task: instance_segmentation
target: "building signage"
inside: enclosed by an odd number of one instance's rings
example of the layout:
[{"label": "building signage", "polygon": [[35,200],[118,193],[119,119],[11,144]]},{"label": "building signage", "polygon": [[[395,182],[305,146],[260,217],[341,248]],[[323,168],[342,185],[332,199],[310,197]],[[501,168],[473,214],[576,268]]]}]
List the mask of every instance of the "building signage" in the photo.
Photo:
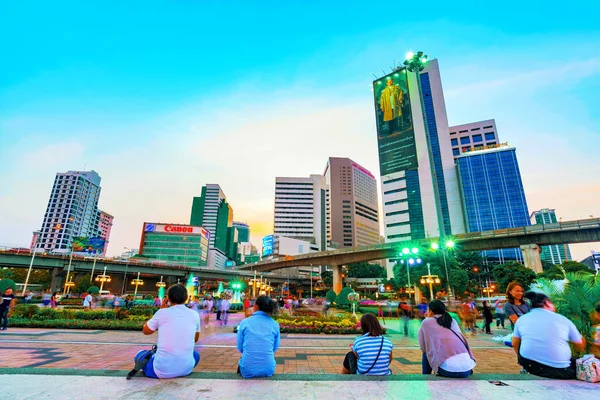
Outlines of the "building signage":
[{"label": "building signage", "polygon": [[145,232],[161,233],[184,234],[196,234],[201,235],[207,238],[209,237],[209,232],[205,228],[196,226],[187,225],[171,224],[167,224],[145,223],[144,228]]},{"label": "building signage", "polygon": [[268,235],[263,238],[262,255],[264,257],[269,256],[273,254],[273,235]]},{"label": "building signage", "polygon": [[406,70],[399,70],[373,82],[373,87],[376,123],[378,138],[380,172],[382,176],[405,170],[414,169],[418,167],[413,121],[408,88],[408,80]]}]

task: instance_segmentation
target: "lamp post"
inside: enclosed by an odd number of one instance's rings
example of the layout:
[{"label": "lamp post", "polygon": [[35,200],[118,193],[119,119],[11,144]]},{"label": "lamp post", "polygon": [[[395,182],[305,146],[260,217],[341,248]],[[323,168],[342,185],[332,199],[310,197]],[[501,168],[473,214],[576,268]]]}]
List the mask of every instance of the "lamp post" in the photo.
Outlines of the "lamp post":
[{"label": "lamp post", "polygon": [[419,250],[416,246],[411,249],[405,246],[399,254],[400,260],[401,263],[406,265],[407,271],[407,277],[408,287],[411,287],[410,269],[414,264],[418,265],[422,263],[421,259],[417,257],[419,252]]},{"label": "lamp post", "polygon": [[427,263],[428,273],[428,275],[425,275],[421,277],[420,282],[422,285],[428,284],[430,289],[430,300],[434,300],[433,291],[433,284],[440,284],[441,282],[440,278],[436,275],[432,275],[430,269],[430,263]]},{"label": "lamp post", "polygon": [[144,281],[140,279],[140,272],[138,272],[138,274],[137,278],[132,280],[131,284],[135,285],[134,299],[135,299],[137,295],[138,287],[139,286],[144,284]]},{"label": "lamp post", "polygon": [[67,292],[67,284],[70,273],[72,263],[73,253],[73,245],[71,242],[70,254],[69,261],[66,278],[67,278],[65,284],[64,291],[66,295]]},{"label": "lamp post", "polygon": [[25,282],[23,287],[22,296],[25,296],[25,294],[30,277],[31,272],[35,257],[36,252],[36,248],[39,241],[40,234],[36,239],[33,247],[32,256],[28,270],[28,271]]},{"label": "lamp post", "polygon": [[445,236],[445,231],[443,218],[436,170],[434,161],[429,129],[427,122],[420,77],[420,72],[424,69],[427,62],[427,56],[421,51],[415,53],[409,51],[406,55],[406,59],[404,63],[405,68],[410,72],[415,72],[416,74],[418,90],[421,108],[428,151],[430,162],[430,169],[432,177],[438,224],[439,233],[439,237],[443,239]]},{"label": "lamp post", "polygon": [[[446,277],[447,282],[448,300],[453,303],[454,301],[450,284],[449,280],[449,276],[446,257],[446,249],[454,249],[455,244],[453,240],[449,240],[445,242],[444,247],[441,251],[442,251],[443,258]],[[431,244],[431,249],[435,251],[439,250],[439,243],[435,242]]]},{"label": "lamp post", "polygon": [[156,283],[156,287],[160,289],[162,286],[162,288],[166,287],[166,283],[163,280],[163,276],[161,276],[160,281]]},{"label": "lamp post", "polygon": [[[128,263],[125,264],[125,269],[123,281],[121,290],[121,294],[123,294],[125,293],[126,281],[126,277],[127,273]],[[129,258],[131,258],[132,253],[133,253],[131,249],[127,247],[124,247],[124,249],[129,251],[129,256],[127,260],[129,260]]]},{"label": "lamp post", "polygon": [[70,281],[68,275],[67,277],[67,281],[65,283],[65,294],[69,294],[68,293],[70,290],[75,284],[71,279]]},{"label": "lamp post", "polygon": [[100,295],[102,291],[103,290],[103,286],[105,282],[111,282],[111,278],[108,274],[107,276],[106,273],[107,268],[105,265],[103,274],[101,275],[96,276],[95,280],[98,282],[101,282],[100,291]]}]

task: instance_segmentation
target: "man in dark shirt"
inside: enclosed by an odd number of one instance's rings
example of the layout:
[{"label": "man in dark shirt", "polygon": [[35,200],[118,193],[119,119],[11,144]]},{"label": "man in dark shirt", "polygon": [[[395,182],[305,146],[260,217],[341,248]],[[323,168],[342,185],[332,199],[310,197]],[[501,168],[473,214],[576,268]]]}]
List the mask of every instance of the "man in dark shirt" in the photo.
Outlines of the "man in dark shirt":
[{"label": "man in dark shirt", "polygon": [[15,296],[12,294],[13,290],[12,288],[7,288],[3,294],[1,299],[0,306],[0,330],[7,330],[8,324],[8,312],[12,305]]}]

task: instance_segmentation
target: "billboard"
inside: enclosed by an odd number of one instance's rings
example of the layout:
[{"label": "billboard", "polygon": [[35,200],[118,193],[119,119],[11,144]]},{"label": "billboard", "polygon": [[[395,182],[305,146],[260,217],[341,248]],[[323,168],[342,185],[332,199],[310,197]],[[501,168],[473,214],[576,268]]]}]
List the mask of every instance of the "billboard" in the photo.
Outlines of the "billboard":
[{"label": "billboard", "polygon": [[262,256],[264,257],[269,256],[273,254],[273,235],[268,235],[263,238],[262,252]]},{"label": "billboard", "polygon": [[379,152],[380,170],[382,176],[396,172],[414,169],[418,167],[412,114],[408,88],[408,78],[405,70],[399,70],[373,82],[373,88]]},{"label": "billboard", "polygon": [[203,227],[198,226],[171,224],[144,223],[144,232],[151,233],[173,233],[180,234],[184,233],[193,234],[200,234],[208,239],[211,233]]},{"label": "billboard", "polygon": [[93,254],[101,254],[104,250],[105,244],[106,242],[104,238],[96,237],[73,237],[72,250],[74,252],[83,252]]}]

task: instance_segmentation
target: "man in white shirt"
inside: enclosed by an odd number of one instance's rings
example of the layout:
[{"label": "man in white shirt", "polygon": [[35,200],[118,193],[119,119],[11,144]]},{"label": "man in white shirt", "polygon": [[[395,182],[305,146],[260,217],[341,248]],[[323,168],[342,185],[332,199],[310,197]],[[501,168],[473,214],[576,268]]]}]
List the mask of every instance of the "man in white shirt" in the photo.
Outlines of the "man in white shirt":
[{"label": "man in white shirt", "polygon": [[221,312],[220,325],[223,326],[223,325],[227,326],[228,320],[228,312],[230,308],[230,300],[226,299],[223,299],[220,304],[220,309],[219,311]]},{"label": "man in white shirt", "polygon": [[[160,309],[143,327],[144,335],[151,335],[158,330],[157,351],[143,368],[145,375],[151,378],[174,378],[189,375],[200,360],[200,354],[194,350],[194,343],[199,340],[200,332],[200,321],[198,313],[188,308],[184,304],[188,297],[186,288],[182,285],[178,284],[170,287]],[[137,353],[135,359],[136,363],[148,354],[149,350],[144,350]]]},{"label": "man in white shirt", "polygon": [[91,294],[89,292],[85,297],[83,303],[84,310],[90,310],[93,299]]}]

